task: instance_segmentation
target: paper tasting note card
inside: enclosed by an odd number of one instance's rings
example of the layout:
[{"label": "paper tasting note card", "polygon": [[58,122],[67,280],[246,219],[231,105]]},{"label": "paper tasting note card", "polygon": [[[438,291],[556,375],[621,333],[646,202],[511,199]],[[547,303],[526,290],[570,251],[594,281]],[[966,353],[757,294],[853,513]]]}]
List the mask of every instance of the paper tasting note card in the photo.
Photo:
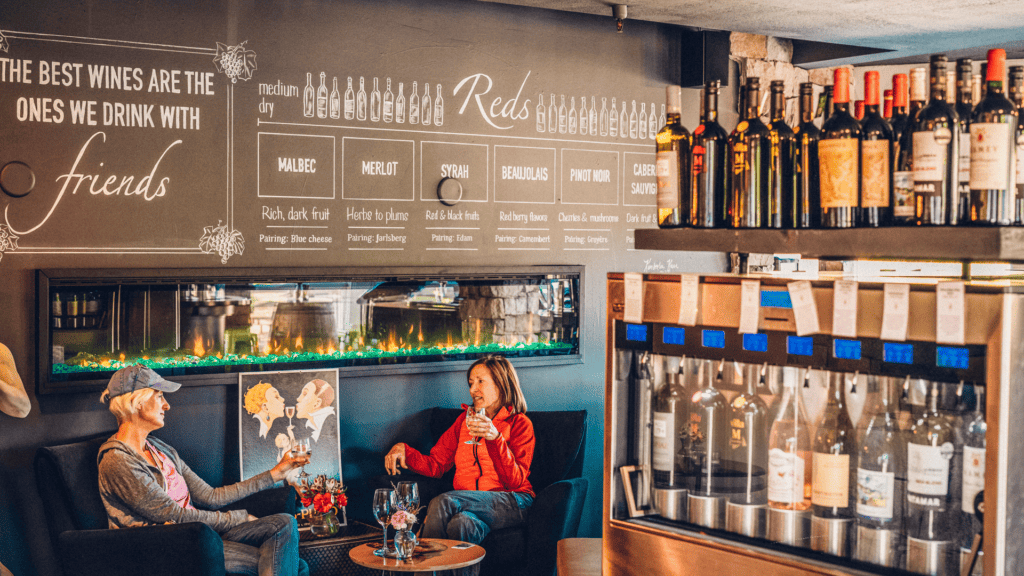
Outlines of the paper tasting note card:
[{"label": "paper tasting note card", "polygon": [[936,287],[936,342],[942,344],[964,345],[965,341],[965,284],[960,281],[950,281],[948,282],[939,282]]},{"label": "paper tasting note card", "polygon": [[695,275],[681,275],[680,280],[680,290],[679,313],[677,323],[684,326],[695,326],[699,317],[700,297],[700,277]]},{"label": "paper tasting note card", "polygon": [[857,338],[858,282],[850,280],[838,280],[834,282],[833,301],[833,316],[832,335],[840,337]]},{"label": "paper tasting note card", "polygon": [[815,334],[820,331],[816,305],[814,301],[811,284],[808,280],[788,283],[787,287],[792,301],[797,333],[800,336]]},{"label": "paper tasting note card", "polygon": [[624,273],[625,287],[625,300],[624,321],[631,323],[642,323],[643,313],[643,275],[640,273]]},{"label": "paper tasting note card", "polygon": [[760,285],[759,280],[747,279],[741,280],[741,294],[740,319],[738,332],[744,334],[752,334],[757,333],[759,324],[760,306]]},{"label": "paper tasting note card", "polygon": [[880,336],[882,340],[897,341],[905,341],[907,337],[909,321],[909,304],[910,284],[885,284],[883,298],[883,316]]}]

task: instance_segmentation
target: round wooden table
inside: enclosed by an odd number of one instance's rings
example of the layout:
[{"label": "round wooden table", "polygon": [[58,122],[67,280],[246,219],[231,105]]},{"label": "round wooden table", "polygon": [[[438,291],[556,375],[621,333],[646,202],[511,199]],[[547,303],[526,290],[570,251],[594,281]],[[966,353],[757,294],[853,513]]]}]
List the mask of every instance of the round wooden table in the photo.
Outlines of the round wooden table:
[{"label": "round wooden table", "polygon": [[469,544],[467,548],[454,548],[454,546],[468,544],[455,540],[422,538],[411,559],[403,560],[375,556],[374,551],[380,546],[380,542],[373,542],[354,547],[349,552],[350,559],[357,564],[368,568],[396,572],[432,572],[462,568],[479,563],[485,555],[484,549],[478,545]]}]

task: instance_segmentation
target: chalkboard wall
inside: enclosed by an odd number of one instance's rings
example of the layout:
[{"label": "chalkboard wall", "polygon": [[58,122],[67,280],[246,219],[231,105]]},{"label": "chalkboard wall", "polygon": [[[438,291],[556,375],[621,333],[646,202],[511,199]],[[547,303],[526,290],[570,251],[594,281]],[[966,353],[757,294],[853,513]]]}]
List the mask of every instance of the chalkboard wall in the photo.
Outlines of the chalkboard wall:
[{"label": "chalkboard wall", "polygon": [[[648,253],[632,250],[632,230],[654,225],[652,126],[661,127],[665,85],[679,81],[680,29],[629,20],[622,35],[604,18],[468,1],[182,2],[97,0],[79,3],[0,0],[0,167],[4,169],[0,207],[0,340],[12,349],[33,401],[33,413],[23,421],[0,416],[0,560],[17,574],[57,574],[30,465],[36,448],[114,428],[113,418],[93,395],[35,396],[35,269],[75,267],[176,268],[542,264],[578,264],[586,266],[583,365],[523,371],[525,391],[532,410],[589,409],[586,473],[591,485],[580,535],[600,535],[604,359],[604,279],[607,271],[721,271],[722,255]],[[342,379],[339,410],[345,481],[352,485],[349,517],[369,519],[369,496],[358,493],[359,481],[381,472],[381,454],[396,441],[417,439],[411,418],[434,405],[455,406],[466,398],[463,373]],[[237,388],[187,388],[172,396],[167,426],[157,434],[174,444],[193,468],[215,485],[237,479]],[[697,93],[684,94],[684,125],[696,125]]]}]

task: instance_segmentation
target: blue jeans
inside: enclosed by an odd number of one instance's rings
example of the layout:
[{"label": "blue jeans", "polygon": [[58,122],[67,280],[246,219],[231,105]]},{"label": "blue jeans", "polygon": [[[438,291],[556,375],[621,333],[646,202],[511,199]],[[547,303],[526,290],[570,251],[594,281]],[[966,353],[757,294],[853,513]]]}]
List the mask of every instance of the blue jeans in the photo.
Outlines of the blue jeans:
[{"label": "blue jeans", "polygon": [[[533,497],[523,493],[465,490],[456,490],[439,495],[430,502],[423,527],[422,536],[428,538],[451,539],[480,544],[491,531],[521,525],[526,521],[526,512],[533,502]],[[473,576],[479,573],[480,563],[454,573],[466,576]]]},{"label": "blue jeans", "polygon": [[244,574],[248,576],[297,576],[299,571],[298,534],[296,521],[290,514],[279,513],[235,526],[222,535],[224,543],[225,567],[228,573]]}]

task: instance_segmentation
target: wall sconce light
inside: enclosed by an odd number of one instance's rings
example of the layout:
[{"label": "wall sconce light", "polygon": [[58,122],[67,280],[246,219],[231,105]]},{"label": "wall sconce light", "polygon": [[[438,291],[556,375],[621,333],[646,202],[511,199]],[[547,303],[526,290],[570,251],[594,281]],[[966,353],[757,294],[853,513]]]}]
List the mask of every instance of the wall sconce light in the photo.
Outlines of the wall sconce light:
[{"label": "wall sconce light", "polygon": [[623,27],[623,22],[627,17],[627,5],[621,4],[612,5],[612,15],[616,22],[617,33],[622,33]]}]

